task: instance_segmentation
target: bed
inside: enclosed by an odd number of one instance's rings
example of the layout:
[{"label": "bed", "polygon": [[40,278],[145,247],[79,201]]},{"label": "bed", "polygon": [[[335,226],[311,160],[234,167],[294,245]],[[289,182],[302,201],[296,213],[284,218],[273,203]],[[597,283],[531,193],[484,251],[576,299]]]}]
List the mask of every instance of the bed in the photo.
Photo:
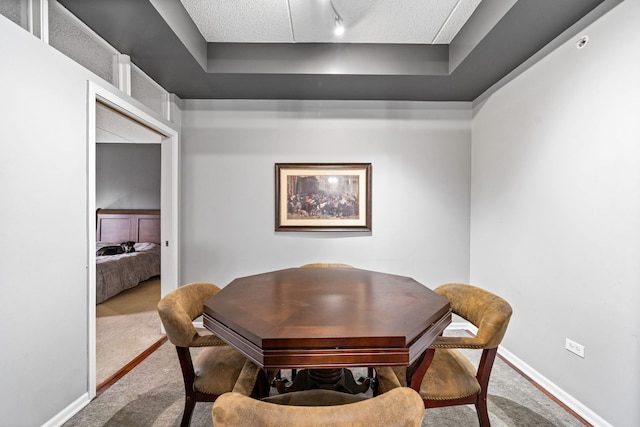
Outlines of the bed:
[{"label": "bed", "polygon": [[160,274],[160,210],[112,210],[101,209],[97,210],[96,249],[106,246],[118,245],[123,242],[134,241],[135,252],[96,257],[96,303],[99,304],[127,289],[133,288],[143,281]]}]

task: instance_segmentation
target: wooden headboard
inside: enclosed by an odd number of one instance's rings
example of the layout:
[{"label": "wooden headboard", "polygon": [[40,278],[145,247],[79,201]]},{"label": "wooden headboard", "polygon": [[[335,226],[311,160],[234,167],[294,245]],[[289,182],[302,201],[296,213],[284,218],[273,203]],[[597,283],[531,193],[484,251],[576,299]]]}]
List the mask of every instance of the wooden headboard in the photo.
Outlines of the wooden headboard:
[{"label": "wooden headboard", "polygon": [[121,243],[127,241],[156,243],[160,244],[161,240],[160,225],[160,210],[149,210],[97,209],[97,220],[96,241],[116,243]]}]

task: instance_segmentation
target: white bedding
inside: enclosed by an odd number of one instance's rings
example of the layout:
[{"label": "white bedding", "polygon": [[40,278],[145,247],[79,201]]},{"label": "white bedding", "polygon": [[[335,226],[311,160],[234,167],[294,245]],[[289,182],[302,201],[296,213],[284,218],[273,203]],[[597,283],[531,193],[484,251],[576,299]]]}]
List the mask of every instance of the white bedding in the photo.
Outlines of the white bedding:
[{"label": "white bedding", "polygon": [[[96,303],[98,304],[127,289],[135,287],[141,282],[155,276],[160,275],[160,245],[153,243],[135,243],[135,252],[123,254],[107,256],[96,256]],[[98,242],[96,249],[106,246],[118,245],[118,243]]]}]

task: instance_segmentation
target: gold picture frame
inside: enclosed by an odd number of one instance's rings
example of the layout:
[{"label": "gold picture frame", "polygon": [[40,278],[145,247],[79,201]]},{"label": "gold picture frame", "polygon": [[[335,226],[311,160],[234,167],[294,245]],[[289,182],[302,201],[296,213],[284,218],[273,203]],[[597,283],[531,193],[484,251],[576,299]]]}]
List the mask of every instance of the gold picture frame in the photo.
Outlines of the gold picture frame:
[{"label": "gold picture frame", "polygon": [[275,231],[371,231],[371,221],[372,167],[371,163],[275,163]]}]

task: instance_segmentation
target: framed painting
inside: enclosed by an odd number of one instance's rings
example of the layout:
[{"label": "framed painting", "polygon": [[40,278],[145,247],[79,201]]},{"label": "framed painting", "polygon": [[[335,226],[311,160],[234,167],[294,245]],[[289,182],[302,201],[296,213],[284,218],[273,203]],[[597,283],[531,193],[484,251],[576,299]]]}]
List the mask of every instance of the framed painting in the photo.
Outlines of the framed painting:
[{"label": "framed painting", "polygon": [[371,231],[371,216],[372,168],[370,163],[313,163],[283,164],[275,163],[275,231]]}]

